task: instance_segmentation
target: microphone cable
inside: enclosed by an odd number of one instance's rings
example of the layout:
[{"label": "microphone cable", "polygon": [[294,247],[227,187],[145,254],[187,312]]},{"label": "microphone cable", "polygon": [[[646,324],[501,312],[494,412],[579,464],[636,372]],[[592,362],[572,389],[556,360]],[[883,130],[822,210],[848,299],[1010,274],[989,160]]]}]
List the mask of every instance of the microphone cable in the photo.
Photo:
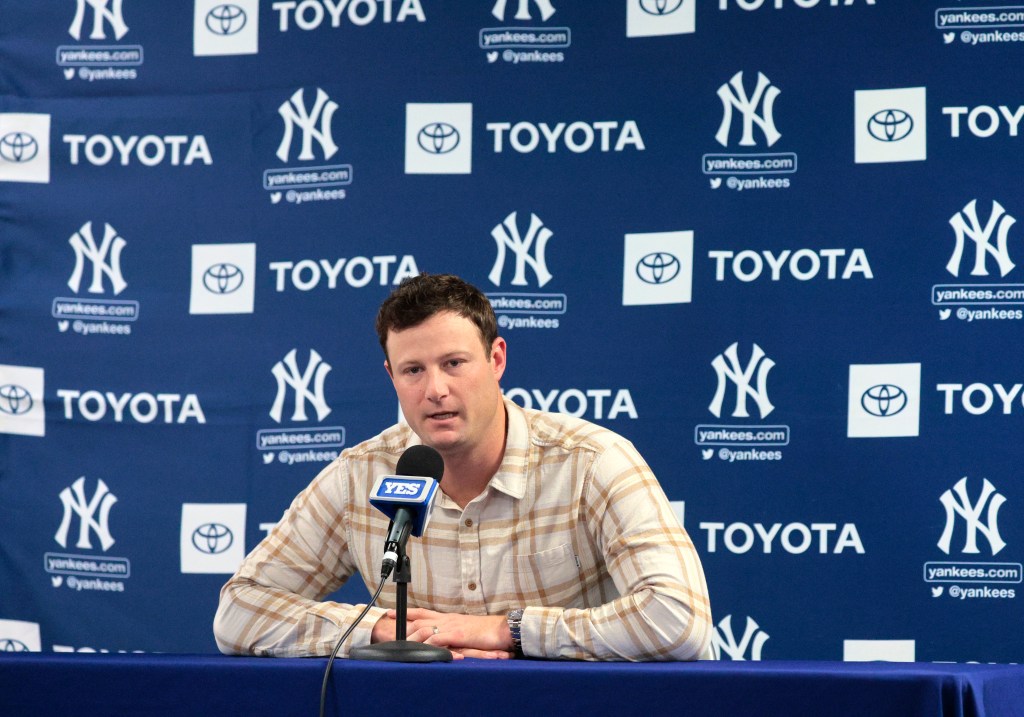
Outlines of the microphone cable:
[{"label": "microphone cable", "polygon": [[361,621],[380,596],[386,582],[387,578],[382,578],[376,591],[365,607],[355,620],[342,635],[338,640],[331,654],[326,666],[321,692],[320,700],[319,717],[324,717],[325,713],[325,704],[327,688],[334,661],[344,641]]}]

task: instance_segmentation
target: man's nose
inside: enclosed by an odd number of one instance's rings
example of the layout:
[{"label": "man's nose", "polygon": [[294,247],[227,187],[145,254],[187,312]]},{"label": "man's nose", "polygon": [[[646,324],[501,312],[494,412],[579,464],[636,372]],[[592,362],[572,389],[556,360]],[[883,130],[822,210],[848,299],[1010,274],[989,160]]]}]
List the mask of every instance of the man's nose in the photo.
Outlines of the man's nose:
[{"label": "man's nose", "polygon": [[438,401],[448,396],[447,377],[442,370],[436,369],[430,369],[427,373],[426,395],[429,400]]}]

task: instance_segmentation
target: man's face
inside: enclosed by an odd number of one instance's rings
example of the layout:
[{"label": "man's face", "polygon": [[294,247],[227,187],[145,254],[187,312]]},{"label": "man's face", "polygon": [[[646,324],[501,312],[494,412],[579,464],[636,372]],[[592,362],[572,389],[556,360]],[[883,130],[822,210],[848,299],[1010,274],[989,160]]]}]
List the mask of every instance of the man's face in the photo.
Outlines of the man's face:
[{"label": "man's face", "polygon": [[499,338],[485,351],[479,329],[470,320],[451,312],[440,312],[418,325],[401,331],[389,331],[386,342],[389,371],[406,420],[424,443],[443,453],[464,453],[504,441],[504,412],[499,383],[505,368],[505,341]]}]

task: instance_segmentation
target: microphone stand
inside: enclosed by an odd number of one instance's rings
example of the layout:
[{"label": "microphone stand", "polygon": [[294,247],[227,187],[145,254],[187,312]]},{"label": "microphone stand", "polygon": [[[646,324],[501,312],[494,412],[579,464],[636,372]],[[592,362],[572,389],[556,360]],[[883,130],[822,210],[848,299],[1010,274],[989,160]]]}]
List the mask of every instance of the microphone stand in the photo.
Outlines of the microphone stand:
[{"label": "microphone stand", "polygon": [[398,559],[394,576],[396,587],[396,640],[356,647],[350,650],[350,659],[410,663],[451,662],[453,658],[450,651],[442,647],[407,640],[407,593],[408,585],[411,580],[411,568],[410,561],[405,551],[405,541],[398,541]]}]

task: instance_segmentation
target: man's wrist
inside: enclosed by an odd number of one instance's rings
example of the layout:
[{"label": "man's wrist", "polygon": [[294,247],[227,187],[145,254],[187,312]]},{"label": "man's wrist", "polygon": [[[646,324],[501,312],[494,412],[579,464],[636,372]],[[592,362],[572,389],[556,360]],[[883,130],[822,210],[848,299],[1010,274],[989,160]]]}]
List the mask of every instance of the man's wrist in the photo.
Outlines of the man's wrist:
[{"label": "man's wrist", "polygon": [[371,633],[370,643],[373,644],[381,642],[386,642],[395,640],[397,623],[394,619],[390,618],[384,612],[373,626]]},{"label": "man's wrist", "polygon": [[511,651],[517,656],[522,656],[521,626],[524,610],[523,608],[517,608],[512,610],[507,614],[506,619],[510,634],[511,642]]}]

